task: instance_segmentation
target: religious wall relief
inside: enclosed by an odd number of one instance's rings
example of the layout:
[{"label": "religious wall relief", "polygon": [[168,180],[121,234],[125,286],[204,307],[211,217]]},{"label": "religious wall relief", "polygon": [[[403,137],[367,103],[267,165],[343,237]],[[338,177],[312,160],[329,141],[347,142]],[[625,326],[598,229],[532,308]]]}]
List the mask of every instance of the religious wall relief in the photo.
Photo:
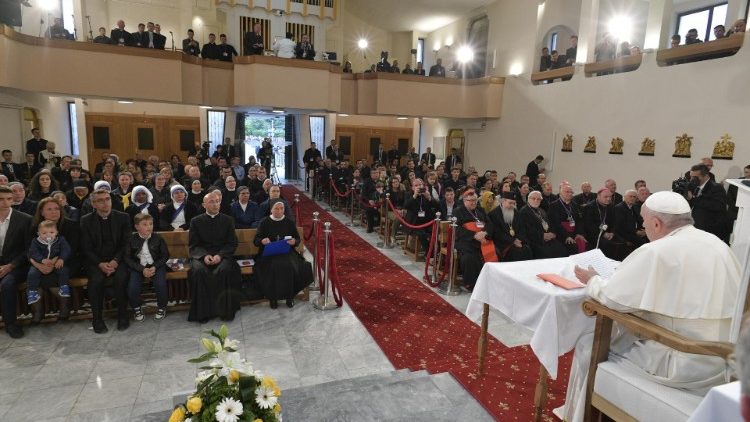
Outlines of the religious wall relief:
[{"label": "religious wall relief", "polygon": [[611,140],[611,147],[609,151],[609,154],[613,154],[622,155],[623,153],[624,140],[620,137],[616,137]]},{"label": "religious wall relief", "polygon": [[572,152],[573,150],[573,136],[570,134],[566,134],[562,141],[562,147],[561,151],[564,152]]},{"label": "religious wall relief", "polygon": [[647,156],[654,156],[655,154],[655,140],[651,138],[645,137],[641,144],[641,149],[638,154],[638,155]]},{"label": "religious wall relief", "polygon": [[729,134],[725,134],[720,140],[716,142],[713,150],[712,157],[714,159],[722,159],[729,160],[733,159],[735,144]]},{"label": "religious wall relief", "polygon": [[587,153],[596,153],[596,138],[593,136],[589,136],[586,144],[584,148],[584,152]]},{"label": "religious wall relief", "polygon": [[691,156],[692,137],[685,133],[680,136],[676,136],[675,146],[675,150],[672,156],[675,157],[686,158],[690,158]]}]

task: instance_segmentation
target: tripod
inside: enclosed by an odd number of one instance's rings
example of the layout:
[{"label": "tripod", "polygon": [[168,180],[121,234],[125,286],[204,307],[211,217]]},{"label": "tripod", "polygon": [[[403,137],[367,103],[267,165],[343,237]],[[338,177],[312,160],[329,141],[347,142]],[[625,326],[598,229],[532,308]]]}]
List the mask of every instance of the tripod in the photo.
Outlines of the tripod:
[{"label": "tripod", "polygon": [[271,180],[273,184],[280,185],[280,180],[277,173],[275,164],[275,160],[272,156],[271,158],[267,158],[267,160],[270,160],[270,173],[269,177]]}]

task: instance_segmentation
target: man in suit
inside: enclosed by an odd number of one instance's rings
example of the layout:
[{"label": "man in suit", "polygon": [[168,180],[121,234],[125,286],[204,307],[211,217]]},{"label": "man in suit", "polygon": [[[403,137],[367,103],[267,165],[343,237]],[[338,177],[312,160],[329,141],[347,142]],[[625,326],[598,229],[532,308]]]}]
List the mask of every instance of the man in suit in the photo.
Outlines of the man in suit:
[{"label": "man in suit", "polygon": [[573,34],[570,38],[570,42],[571,46],[566,51],[566,56],[565,54],[566,61],[566,65],[571,66],[575,63],[577,54],[577,50],[578,36]]},{"label": "man in suit", "polygon": [[436,161],[436,157],[434,153],[432,153],[431,148],[432,147],[426,147],[426,152],[422,154],[421,159],[421,161],[427,162],[426,163],[431,166],[434,166]]},{"label": "man in suit", "polygon": [[415,152],[415,147],[411,146],[408,151],[406,155],[406,159],[408,160],[410,159],[414,161],[415,163],[419,163],[420,162],[419,158],[419,154]]},{"label": "man in suit", "polygon": [[118,330],[126,330],[129,326],[129,319],[127,311],[127,296],[126,289],[127,285],[128,271],[123,262],[124,255],[131,232],[130,219],[126,213],[118,211],[112,209],[112,199],[109,192],[105,189],[97,189],[91,195],[91,203],[95,211],[81,218],[81,243],[88,266],[88,289],[93,317],[92,327],[96,333],[106,333],[108,329],[103,319],[102,309],[104,301],[104,291],[107,280],[112,280],[117,304]]},{"label": "man in suit", "polygon": [[145,26],[143,23],[139,23],[137,32],[131,34],[132,46],[140,48],[148,48],[148,36],[145,30]]},{"label": "man in suit", "polygon": [[40,166],[42,165],[39,161],[39,153],[46,150],[48,141],[40,136],[40,129],[36,127],[31,130],[33,137],[26,141],[26,153],[30,153],[34,154],[34,163]]},{"label": "man in suit", "polygon": [[605,181],[605,187],[611,191],[612,193],[612,205],[616,205],[622,202],[624,197],[620,194],[616,192],[617,186],[616,182],[612,179],[609,179]]},{"label": "man in suit", "polygon": [[309,35],[304,34],[301,41],[296,45],[295,50],[295,57],[299,59],[314,60],[315,56],[315,50],[310,42]]},{"label": "man in suit", "polygon": [[147,48],[155,49],[157,43],[156,38],[157,40],[157,34],[153,31],[155,30],[155,26],[153,22],[148,22],[146,25],[147,30],[144,36],[144,47]]},{"label": "man in suit", "polygon": [[462,161],[457,152],[456,148],[451,148],[451,154],[446,158],[445,162],[445,166],[447,171],[452,171],[453,168],[458,164],[462,163]]},{"label": "man in suit", "polygon": [[445,77],[445,69],[442,65],[442,59],[438,58],[435,65],[432,66],[429,71],[429,76],[444,77]]},{"label": "man in suit", "polygon": [[29,215],[35,215],[37,207],[37,203],[34,201],[26,197],[26,192],[23,184],[19,182],[9,182],[9,188],[11,189],[13,196],[12,205],[11,205],[14,210],[22,212]]},{"label": "man in suit", "polygon": [[372,159],[373,164],[378,163],[384,164],[384,165],[388,163],[388,153],[385,149],[382,143],[378,143],[378,149],[373,155],[373,161]]},{"label": "man in suit", "polygon": [[706,231],[715,235],[724,241],[728,242],[731,221],[728,217],[727,206],[727,195],[722,185],[710,180],[709,171],[708,167],[702,163],[691,167],[690,175],[692,181],[697,187],[694,191],[690,191],[686,194],[692,210],[692,215],[695,221],[694,226],[699,229]]},{"label": "man in suit", "polygon": [[[701,159],[701,164],[705,165],[707,168],[709,177],[712,182],[716,182],[716,178],[715,176],[711,171],[714,165],[713,161],[714,160],[709,157],[705,157]],[[690,179],[691,177],[690,171],[689,171],[685,173],[685,178]]]},{"label": "man in suit", "polygon": [[0,295],[2,302],[2,314],[6,332],[13,338],[21,338],[24,334],[22,328],[16,324],[16,311],[17,285],[25,280],[25,274],[28,268],[27,253],[31,240],[31,229],[32,217],[12,209],[13,194],[10,188],[6,186],[0,186]]},{"label": "man in suit", "polygon": [[128,46],[132,45],[132,38],[130,33],[125,30],[125,24],[123,20],[117,20],[117,27],[113,29],[110,34],[110,40],[113,45],[124,46]]},{"label": "man in suit", "polygon": [[529,178],[529,186],[532,187],[537,185],[537,179],[540,173],[544,173],[545,169],[540,169],[539,165],[545,158],[541,155],[537,155],[534,160],[527,164],[526,174]]},{"label": "man in suit", "polygon": [[263,55],[264,47],[264,43],[260,23],[256,23],[253,27],[253,31],[244,34],[244,55]]},{"label": "man in suit", "polygon": [[166,36],[165,36],[160,33],[161,29],[160,25],[155,23],[154,28],[154,48],[163,50],[165,49],[166,41]]},{"label": "man in suit", "polygon": [[583,182],[581,185],[581,193],[574,196],[573,201],[580,207],[592,201],[596,198],[596,194],[592,192],[592,185],[588,182]]},{"label": "man in suit", "polygon": [[0,170],[0,174],[3,174],[7,177],[9,181],[18,181],[17,173],[18,171],[18,164],[13,162],[13,154],[11,150],[6,149],[2,151],[2,156],[3,160],[1,164]]},{"label": "man in suit", "polygon": [[326,158],[330,160],[338,165],[344,159],[344,155],[341,151],[337,144],[335,139],[332,139],[329,146],[326,149]]},{"label": "man in suit", "polygon": [[187,34],[187,38],[182,40],[182,45],[183,53],[194,56],[198,57],[200,54],[200,47],[198,42],[194,38],[194,32],[192,29],[188,29]]}]

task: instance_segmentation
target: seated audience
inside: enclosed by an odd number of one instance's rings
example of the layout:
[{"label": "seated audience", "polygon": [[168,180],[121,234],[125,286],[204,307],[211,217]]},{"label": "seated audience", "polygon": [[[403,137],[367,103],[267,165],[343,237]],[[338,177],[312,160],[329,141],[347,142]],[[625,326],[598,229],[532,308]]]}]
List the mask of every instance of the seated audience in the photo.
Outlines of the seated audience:
[{"label": "seated audience", "polygon": [[573,199],[573,187],[567,184],[561,186],[559,199],[551,204],[548,213],[552,229],[556,234],[558,239],[564,244],[569,254],[576,254],[586,251],[586,241],[584,235],[583,225],[581,219],[581,213],[579,205]]},{"label": "seated audience", "polygon": [[[271,203],[271,214],[260,221],[253,243],[260,248],[256,260],[257,279],[264,296],[269,299],[271,309],[277,309],[278,300],[286,299],[286,305],[290,308],[294,306],[294,297],[313,281],[311,265],[296,251],[295,247],[301,240],[295,223],[285,216],[285,205],[280,199],[273,199]],[[289,245],[289,249],[286,253],[264,256],[265,249],[273,242],[284,242]]]},{"label": "seated audience", "polygon": [[[271,202],[281,201],[284,204],[285,216],[293,222],[294,218],[292,214],[291,208],[285,199],[281,198],[281,190],[279,185],[271,185],[268,190],[268,199],[259,204],[258,213],[255,221],[260,222],[263,218],[268,217],[271,213]],[[270,183],[270,179],[268,179]]]},{"label": "seated audience", "polygon": [[156,293],[157,305],[157,312],[154,319],[158,321],[165,317],[168,295],[166,276],[167,267],[166,263],[170,256],[167,244],[159,234],[154,232],[154,218],[149,214],[139,213],[134,218],[136,232],[132,235],[128,241],[124,256],[124,260],[129,270],[129,274],[127,290],[129,302],[134,312],[134,319],[139,322],[145,319],[142,308],[142,300],[141,295],[144,279],[151,279]]},{"label": "seated audience", "polygon": [[606,256],[615,259],[617,258],[619,238],[616,237],[614,232],[615,224],[615,216],[614,207],[612,203],[612,192],[604,186],[597,191],[596,199],[585,205],[582,209],[582,219],[584,232],[589,250],[594,249],[601,249]]},{"label": "seated audience", "polygon": [[160,231],[183,231],[188,229],[193,218],[200,214],[201,211],[197,208],[193,202],[187,201],[187,196],[185,188],[180,185],[175,185],[170,190],[172,199],[171,203],[166,205],[160,213],[158,218]]},{"label": "seated audience", "polygon": [[445,77],[446,73],[445,74],[445,69],[442,65],[442,59],[437,57],[436,64],[430,67],[429,76],[436,77]]},{"label": "seated audience", "polygon": [[130,204],[125,211],[130,217],[133,228],[135,228],[135,217],[139,214],[149,214],[152,218],[152,224],[154,224],[158,227],[159,210],[153,202],[153,196],[149,190],[144,186],[136,186],[133,190]]},{"label": "seated audience", "polygon": [[12,195],[12,201],[11,205],[13,209],[32,216],[36,211],[37,203],[27,198],[25,189],[23,184],[19,182],[12,182],[7,185],[11,189]]},{"label": "seated audience", "polygon": [[30,215],[14,210],[11,206],[14,194],[8,186],[0,186],[0,246],[0,286],[0,298],[2,302],[2,314],[5,330],[11,338],[21,338],[24,334],[23,330],[17,323],[17,286],[24,281],[28,267],[27,253],[31,240],[31,225],[32,219]]},{"label": "seated audience", "polygon": [[676,34],[672,36],[670,40],[670,47],[673,48],[677,47],[680,45],[681,41],[681,35],[677,34]]},{"label": "seated audience", "polygon": [[619,258],[623,258],[642,245],[648,242],[643,224],[643,220],[640,214],[640,208],[637,204],[637,194],[635,190],[627,190],[623,197],[623,202],[614,206],[615,217],[614,219],[615,223],[614,232],[616,236],[626,242],[623,252]]},{"label": "seated audience", "polygon": [[29,184],[29,192],[28,197],[33,201],[37,202],[44,198],[49,197],[53,191],[58,190],[58,186],[57,181],[53,179],[49,170],[44,169],[33,176]]},{"label": "seated audience", "polygon": [[111,40],[110,38],[106,36],[106,30],[104,27],[100,27],[98,30],[99,35],[98,36],[94,38],[93,42],[95,43],[106,44],[112,44]]},{"label": "seated audience", "polygon": [[240,269],[233,256],[238,244],[233,218],[220,213],[221,197],[217,190],[205,195],[203,205],[206,212],[190,220],[189,239],[189,248],[191,259],[191,266],[188,277],[192,298],[188,320],[203,323],[217,316],[226,321],[233,320],[236,312],[239,308],[241,276]]},{"label": "seated audience", "polygon": [[28,253],[28,258],[31,265],[26,278],[27,286],[27,303],[32,306],[32,323],[39,323],[44,315],[43,305],[40,301],[41,299],[40,288],[42,276],[54,273],[60,296],[64,298],[70,297],[70,288],[69,284],[70,274],[69,270],[64,264],[72,255],[71,247],[63,236],[59,236],[56,221],[44,220],[38,225],[37,236],[32,240]]},{"label": "seated audience", "polygon": [[697,29],[693,28],[687,32],[687,33],[685,37],[685,44],[688,45],[694,44],[703,42],[702,41],[702,40],[698,38],[698,33]]},{"label": "seated audience", "polygon": [[474,189],[467,189],[463,194],[463,206],[454,210],[457,226],[455,246],[459,256],[460,265],[463,275],[463,283],[468,290],[472,290],[476,282],[484,262],[498,262],[494,244],[488,232],[490,230],[488,217],[478,205],[478,198]]},{"label": "seated audience", "polygon": [[250,195],[249,190],[246,186],[242,186],[237,189],[238,194],[237,195],[238,200],[231,205],[231,215],[235,222],[235,227],[238,229],[247,229],[256,227],[258,222],[257,218],[259,211],[258,205],[250,200]]},{"label": "seated audience", "polygon": [[534,259],[554,258],[568,256],[566,248],[552,229],[551,222],[546,212],[541,208],[542,198],[542,194],[538,191],[532,191],[528,196],[528,203],[519,212],[519,231],[518,236],[520,240],[530,246],[533,254]]},{"label": "seated audience", "polygon": [[541,56],[540,60],[540,64],[539,71],[541,72],[545,71],[550,70],[552,65],[552,61],[548,47],[543,47]]},{"label": "seated audience", "polygon": [[114,293],[117,305],[118,330],[126,330],[129,326],[129,318],[127,312],[127,301],[126,286],[128,274],[126,266],[123,261],[125,251],[132,227],[128,214],[113,209],[110,193],[104,189],[97,189],[91,195],[91,202],[95,211],[81,218],[81,247],[87,264],[88,286],[88,292],[93,318],[92,324],[95,333],[101,334],[109,331],[103,319],[103,310],[105,291],[105,286],[109,282],[113,283]]},{"label": "seated audience", "polygon": [[497,258],[501,261],[519,261],[532,259],[533,255],[530,246],[518,237],[518,233],[520,222],[519,214],[516,210],[515,194],[511,193],[503,193],[500,205],[494,209],[488,214],[488,218],[491,229],[490,234],[496,249]]}]

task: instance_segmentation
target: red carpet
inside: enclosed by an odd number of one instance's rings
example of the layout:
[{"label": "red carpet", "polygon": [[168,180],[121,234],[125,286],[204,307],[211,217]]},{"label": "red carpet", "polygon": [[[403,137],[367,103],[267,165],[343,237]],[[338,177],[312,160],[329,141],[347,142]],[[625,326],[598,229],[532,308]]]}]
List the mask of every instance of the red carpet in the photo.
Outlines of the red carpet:
[{"label": "red carpet", "polygon": [[[301,193],[299,203],[304,226],[309,230],[312,212],[318,211],[322,221],[330,221],[335,240],[340,289],[343,297],[395,367],[416,370],[425,369],[432,373],[450,372],[497,420],[533,421],[533,398],[540,365],[528,346],[509,348],[491,336],[489,344],[486,376],[477,376],[477,350],[480,328],[430,289],[324,211],[312,201]],[[562,359],[557,381],[550,382],[545,420],[556,420],[550,410],[563,404],[572,353]],[[294,194],[301,191],[288,185],[283,187],[283,196],[292,204]]]}]

